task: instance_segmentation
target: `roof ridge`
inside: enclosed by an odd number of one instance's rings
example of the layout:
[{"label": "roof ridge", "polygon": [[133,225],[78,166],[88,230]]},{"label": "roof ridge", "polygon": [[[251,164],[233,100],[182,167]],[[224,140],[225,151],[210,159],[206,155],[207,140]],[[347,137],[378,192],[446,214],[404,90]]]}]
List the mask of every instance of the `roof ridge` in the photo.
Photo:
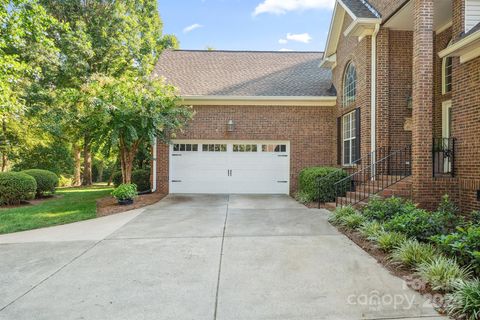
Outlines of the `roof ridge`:
[{"label": "roof ridge", "polygon": [[322,54],[325,52],[323,51],[286,51],[264,50],[211,50],[189,49],[168,49],[165,51],[178,52],[199,52],[212,53],[216,52],[229,53],[277,53],[281,54],[296,53],[311,53]]},{"label": "roof ridge", "polygon": [[381,16],[379,12],[375,9],[373,5],[372,5],[366,0],[360,0],[369,10],[370,11],[378,18],[381,18]]}]

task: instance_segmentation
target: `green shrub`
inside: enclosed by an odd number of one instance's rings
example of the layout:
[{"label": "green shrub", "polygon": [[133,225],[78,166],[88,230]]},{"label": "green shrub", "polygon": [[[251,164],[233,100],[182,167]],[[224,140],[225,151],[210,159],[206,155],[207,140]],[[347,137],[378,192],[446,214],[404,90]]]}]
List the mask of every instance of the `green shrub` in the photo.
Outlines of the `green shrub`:
[{"label": "green shrub", "polygon": [[445,226],[443,225],[444,221],[440,213],[433,213],[420,209],[417,209],[395,216],[384,224],[387,231],[393,231],[402,233],[409,237],[416,238],[420,240],[426,240],[435,235],[445,232]]},{"label": "green shrub", "polygon": [[121,171],[118,171],[114,173],[112,177],[112,181],[115,188],[116,187],[120,186],[123,182],[122,173]]},{"label": "green shrub", "polygon": [[369,240],[374,241],[376,240],[378,236],[384,232],[383,225],[380,223],[376,221],[368,221],[366,222],[365,222],[360,226],[359,231],[361,235]]},{"label": "green shrub", "polygon": [[447,255],[455,257],[461,265],[471,265],[474,271],[478,275],[480,275],[480,226],[474,225],[463,228],[459,227],[455,233],[444,235],[439,235],[431,237],[431,239],[439,249]]},{"label": "green shrub", "polygon": [[470,320],[475,320],[480,319],[480,280],[476,279],[472,281],[459,281],[455,283],[453,292],[446,296],[447,307],[446,309],[448,313],[452,318]]},{"label": "green shrub", "polygon": [[396,232],[386,232],[384,231],[377,236],[376,241],[377,245],[380,249],[384,251],[389,252],[401,246],[407,239],[407,237],[403,234]]},{"label": "green shrub", "polygon": [[[142,192],[143,191],[147,191],[151,189],[150,182],[150,171],[141,169],[137,169],[132,172],[131,181],[132,183],[137,185],[138,191]],[[117,187],[123,183],[122,174],[120,170],[113,175],[112,181],[115,187]]]},{"label": "green shrub", "polygon": [[423,262],[432,260],[437,254],[435,248],[429,244],[420,243],[416,240],[405,240],[400,246],[393,250],[391,258],[395,261],[403,264],[410,267],[413,267]]},{"label": "green shrub", "polygon": [[148,191],[151,189],[150,182],[150,170],[139,169],[138,170],[134,170],[132,173],[132,178],[131,176],[132,183],[137,185],[138,191],[142,192],[144,191]]},{"label": "green shrub", "polygon": [[390,219],[398,215],[402,215],[416,210],[416,206],[410,201],[407,201],[401,198],[396,197],[392,197],[384,199],[376,197],[373,197],[368,203],[362,210],[364,216],[371,220],[385,221]]},{"label": "green shrub", "polygon": [[302,170],[299,175],[299,183],[298,185],[299,191],[305,198],[306,202],[318,201],[325,202],[331,202],[335,200],[335,195],[334,184],[339,181],[347,177],[349,175],[345,171],[337,168],[323,167],[310,167]]},{"label": "green shrub", "polygon": [[341,221],[341,225],[350,229],[358,229],[364,222],[365,224],[366,219],[364,216],[357,212],[356,213],[349,215],[343,217]]},{"label": "green shrub", "polygon": [[51,194],[55,193],[55,188],[58,186],[59,180],[57,175],[51,171],[39,169],[32,169],[26,170],[21,172],[32,176],[36,181],[37,185],[36,196],[39,197],[51,193]]},{"label": "green shrub", "polygon": [[354,208],[350,206],[346,206],[346,207],[337,208],[332,214],[329,218],[329,221],[334,225],[342,225],[343,222],[345,217],[351,215],[356,214],[357,212]]},{"label": "green shrub", "polygon": [[23,201],[33,199],[37,188],[37,183],[33,177],[24,173],[14,172],[4,172],[0,174],[0,205],[12,205],[19,204]]},{"label": "green shrub", "polygon": [[456,282],[467,280],[471,275],[470,269],[460,267],[455,260],[441,256],[438,256],[430,261],[424,261],[417,266],[417,272],[421,277],[425,281],[431,285],[432,289],[444,292],[448,292],[452,291]]},{"label": "green shrub", "polygon": [[123,200],[134,199],[138,194],[137,190],[137,186],[134,184],[121,184],[116,188],[112,191],[111,195],[115,197],[115,198],[119,200]]}]

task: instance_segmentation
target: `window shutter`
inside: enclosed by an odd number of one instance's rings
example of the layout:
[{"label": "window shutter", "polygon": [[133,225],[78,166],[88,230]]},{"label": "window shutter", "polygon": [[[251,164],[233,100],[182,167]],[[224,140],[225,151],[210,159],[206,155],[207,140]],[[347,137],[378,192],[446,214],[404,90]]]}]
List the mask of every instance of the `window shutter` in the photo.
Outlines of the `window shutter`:
[{"label": "window shutter", "polygon": [[359,159],[360,159],[361,155],[361,149],[360,151],[361,141],[361,123],[360,108],[357,108],[355,112],[355,116],[356,140],[355,138],[356,148],[355,161]]},{"label": "window shutter", "polygon": [[338,165],[342,165],[342,118],[340,117],[338,118],[337,119],[337,163]]}]

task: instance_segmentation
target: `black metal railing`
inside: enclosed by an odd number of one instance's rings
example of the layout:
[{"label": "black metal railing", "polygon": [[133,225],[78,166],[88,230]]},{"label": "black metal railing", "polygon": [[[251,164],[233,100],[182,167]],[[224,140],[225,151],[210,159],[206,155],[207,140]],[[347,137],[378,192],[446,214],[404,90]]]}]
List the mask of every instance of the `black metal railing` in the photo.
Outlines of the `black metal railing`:
[{"label": "black metal railing", "polygon": [[432,150],[433,170],[433,177],[449,176],[454,177],[455,175],[455,148],[456,138],[433,138]]},{"label": "black metal railing", "polygon": [[[375,162],[384,157],[390,153],[390,147],[379,147],[379,148],[356,160],[351,164],[349,165],[356,172],[362,169],[363,167],[372,163],[372,158],[375,159]],[[337,172],[332,172],[325,176],[318,178],[317,183],[317,187],[319,191],[319,195],[332,193],[327,191],[326,189],[330,189],[335,190],[333,185],[326,185],[325,182],[330,181],[339,173]],[[330,201],[335,201],[335,196],[336,194],[334,190],[333,193],[331,197],[327,197],[328,199],[320,197],[318,200],[318,207],[320,208],[323,203]]]},{"label": "black metal railing", "polygon": [[400,181],[412,175],[412,170],[411,165],[412,159],[411,144],[401,149],[392,152],[349,176],[335,183],[334,185],[336,205],[342,207],[347,204],[351,205],[355,205],[371,196],[380,192]]}]

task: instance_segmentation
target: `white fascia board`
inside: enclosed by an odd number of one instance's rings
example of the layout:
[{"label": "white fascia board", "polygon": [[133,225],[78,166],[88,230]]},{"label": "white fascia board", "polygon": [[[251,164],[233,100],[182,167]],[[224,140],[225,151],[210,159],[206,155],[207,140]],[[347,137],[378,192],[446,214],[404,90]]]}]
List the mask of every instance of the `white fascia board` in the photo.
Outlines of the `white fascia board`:
[{"label": "white fascia board", "polygon": [[344,19],[345,13],[345,9],[336,2],[335,5],[331,23],[330,22],[330,27],[327,39],[325,51],[324,55],[327,57],[337,52],[336,51]]},{"label": "white fascia board", "polygon": [[480,30],[474,33],[457,42],[443,50],[439,52],[439,58],[459,56],[460,58],[460,62],[463,63],[471,60],[479,56],[480,56]]},{"label": "white fascia board", "polygon": [[181,104],[200,106],[204,105],[207,106],[283,106],[309,106],[328,107],[335,106],[337,100],[336,96],[305,96],[301,97],[289,96],[182,96]]},{"label": "white fascia board", "polygon": [[345,31],[344,34],[345,37],[352,36],[363,37],[368,35],[372,35],[376,25],[381,24],[382,20],[383,19],[375,18],[360,18],[362,19],[357,19],[352,22]]},{"label": "white fascia board", "polygon": [[319,66],[322,67],[328,68],[330,69],[334,69],[336,65],[337,61],[336,56],[336,54],[334,54],[332,55],[327,57],[322,60]]}]

